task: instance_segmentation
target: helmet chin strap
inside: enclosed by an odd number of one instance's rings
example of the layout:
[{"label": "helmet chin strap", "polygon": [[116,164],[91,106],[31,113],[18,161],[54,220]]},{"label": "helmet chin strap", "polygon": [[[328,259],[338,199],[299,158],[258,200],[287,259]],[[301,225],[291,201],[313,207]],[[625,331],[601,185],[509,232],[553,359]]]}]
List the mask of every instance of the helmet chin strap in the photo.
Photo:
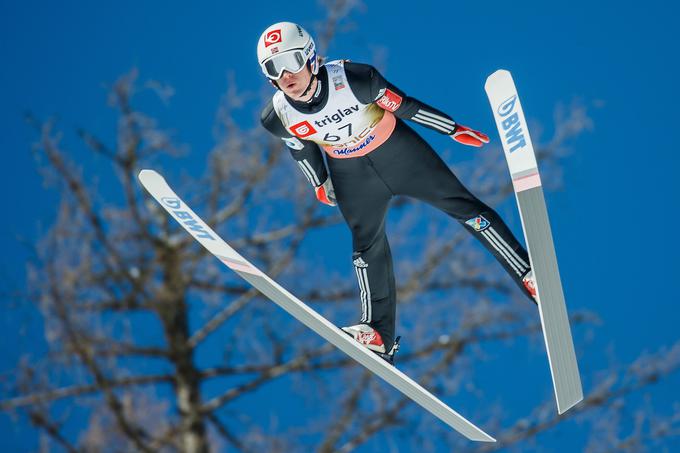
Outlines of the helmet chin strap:
[{"label": "helmet chin strap", "polygon": [[310,81],[307,87],[303,93],[299,96],[303,97],[307,95],[311,88],[315,79],[316,79],[316,75],[312,74]]}]

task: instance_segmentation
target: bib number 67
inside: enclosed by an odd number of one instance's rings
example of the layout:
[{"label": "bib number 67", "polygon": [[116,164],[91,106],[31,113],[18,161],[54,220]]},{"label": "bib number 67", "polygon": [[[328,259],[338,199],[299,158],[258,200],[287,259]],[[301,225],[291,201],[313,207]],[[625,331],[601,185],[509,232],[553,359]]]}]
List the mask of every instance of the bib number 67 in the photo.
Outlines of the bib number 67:
[{"label": "bib number 67", "polygon": [[[330,142],[334,142],[342,140],[340,136],[328,133],[324,136],[324,141]],[[345,125],[338,128],[339,130],[347,128],[347,137],[351,137],[352,135],[352,125],[353,124],[349,123]]]}]

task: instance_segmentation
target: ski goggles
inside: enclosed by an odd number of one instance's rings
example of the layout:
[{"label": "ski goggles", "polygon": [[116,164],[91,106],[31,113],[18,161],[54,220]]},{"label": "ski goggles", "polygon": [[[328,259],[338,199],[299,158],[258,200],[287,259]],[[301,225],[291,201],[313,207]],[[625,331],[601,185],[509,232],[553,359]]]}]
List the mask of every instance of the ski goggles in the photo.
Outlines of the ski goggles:
[{"label": "ski goggles", "polygon": [[302,49],[294,49],[296,50],[287,51],[273,56],[261,64],[262,69],[266,76],[271,79],[276,80],[280,79],[284,70],[286,70],[292,73],[298,73],[305,67],[307,60]]}]

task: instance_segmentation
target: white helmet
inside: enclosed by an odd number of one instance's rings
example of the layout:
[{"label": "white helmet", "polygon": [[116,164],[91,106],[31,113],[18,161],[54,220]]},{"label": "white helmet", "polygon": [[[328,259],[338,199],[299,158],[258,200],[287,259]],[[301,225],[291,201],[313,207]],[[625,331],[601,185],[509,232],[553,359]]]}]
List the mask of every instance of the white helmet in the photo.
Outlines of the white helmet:
[{"label": "white helmet", "polygon": [[312,74],[316,75],[319,68],[315,45],[311,35],[300,26],[290,22],[279,22],[268,27],[262,34],[258,42],[257,53],[259,63],[264,74],[272,80],[279,80],[284,70],[294,73],[301,71],[309,62]]}]

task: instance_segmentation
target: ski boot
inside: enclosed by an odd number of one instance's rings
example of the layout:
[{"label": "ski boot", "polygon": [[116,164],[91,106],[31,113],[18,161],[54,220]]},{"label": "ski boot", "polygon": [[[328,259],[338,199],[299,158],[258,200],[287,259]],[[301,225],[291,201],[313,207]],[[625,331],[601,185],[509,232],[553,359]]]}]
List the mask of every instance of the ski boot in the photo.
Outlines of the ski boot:
[{"label": "ski boot", "polygon": [[538,299],[535,280],[534,278],[533,271],[529,269],[529,272],[523,277],[522,282],[524,286],[527,291],[532,297],[536,303],[538,303]]},{"label": "ski boot", "polygon": [[387,352],[380,334],[377,331],[367,324],[358,324],[356,325],[342,328],[343,331],[371,351],[390,364],[394,366],[394,356],[399,348],[400,337],[396,338],[390,351]]}]

